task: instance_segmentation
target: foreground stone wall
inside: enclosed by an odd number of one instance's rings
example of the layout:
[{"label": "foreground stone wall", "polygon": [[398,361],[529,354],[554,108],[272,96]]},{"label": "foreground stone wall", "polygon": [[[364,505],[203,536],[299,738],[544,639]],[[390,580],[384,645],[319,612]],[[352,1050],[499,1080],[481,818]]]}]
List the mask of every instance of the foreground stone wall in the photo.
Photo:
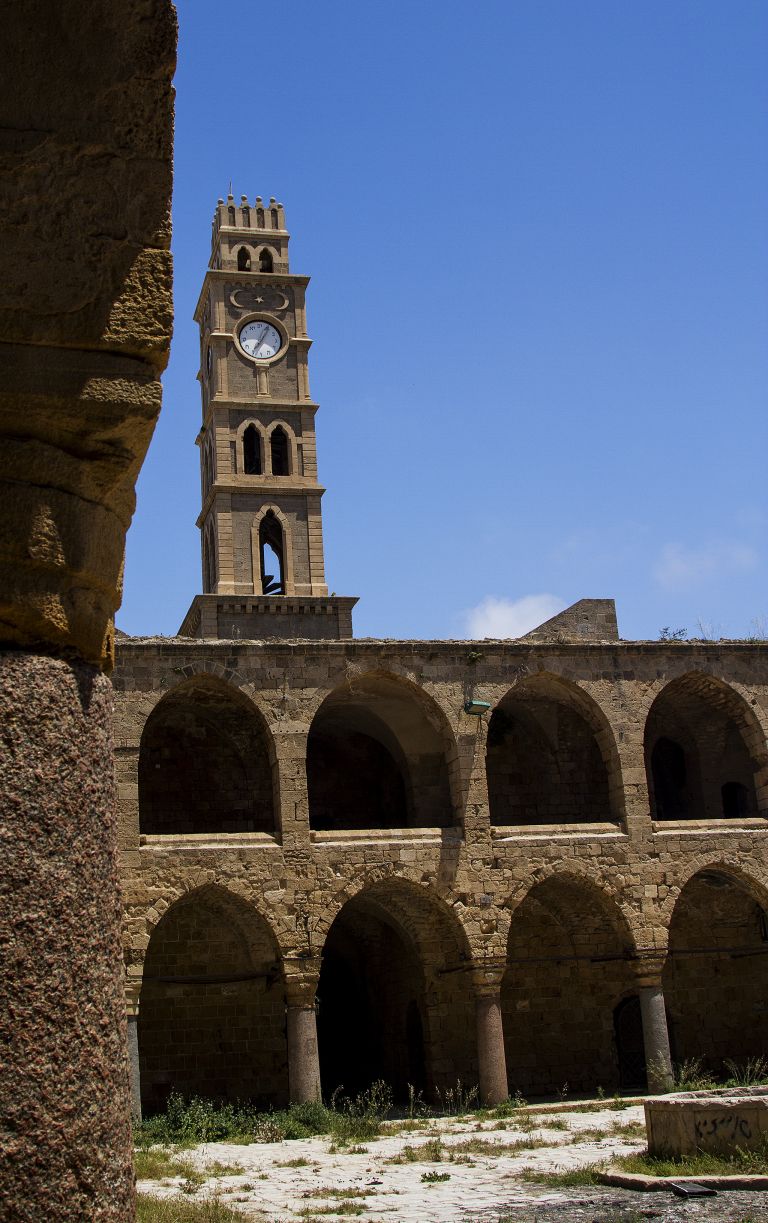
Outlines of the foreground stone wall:
[{"label": "foreground stone wall", "polygon": [[160,408],[160,374],[167,360],[171,329],[170,192],[175,15],[170,0],[95,0],[82,6],[31,0],[2,9],[6,57],[1,90],[0,177],[4,185],[0,286],[0,773],[0,940],[4,949],[0,1020],[4,1054],[0,1071],[0,1215],[7,1220],[130,1220],[134,1215],[124,1009],[118,972],[119,908],[109,681],[113,652],[112,616],[119,605],[125,534],[134,509],[134,484]]},{"label": "foreground stone wall", "polygon": [[[348,1029],[369,1032],[374,1049],[379,1017],[396,998],[400,1039],[359,1066],[349,1054],[347,1080],[390,1066],[394,1080],[421,1075],[427,1092],[446,1091],[460,1074],[507,1084],[498,1034],[503,1026],[510,1086],[533,1094],[562,1089],[612,1089],[631,1075],[618,1010],[635,1002],[645,1021],[645,1065],[664,1058],[662,975],[671,992],[667,1004],[676,1056],[722,1059],[726,1044],[736,1058],[756,1053],[758,993],[768,991],[759,915],[768,904],[767,819],[768,649],[747,644],[362,642],[269,644],[172,640],[121,641],[115,684],[129,1004],[141,1023],[143,962],[153,938],[179,901],[205,903],[211,889],[224,889],[272,931],[288,1009],[316,1007],[324,1085],[343,1078],[344,1056],[328,1034],[347,1015]],[[141,832],[138,781],[144,728],[165,699],[180,701],[204,681],[233,702],[246,698],[259,711],[270,746],[275,833],[225,833],[213,821],[206,831],[159,837]],[[357,821],[314,830],[305,767],[314,726],[341,736],[356,726],[386,750],[408,785],[438,741],[447,778],[442,826],[370,827],[361,776],[350,785],[360,804]],[[692,684],[704,695],[706,716],[685,725],[692,741],[721,718],[749,756],[755,816],[708,818],[694,806],[686,820],[653,820],[650,713],[660,693],[689,692]],[[580,760],[575,737],[566,735],[558,767],[573,778],[574,809],[557,824],[532,801],[528,824],[518,806],[513,825],[492,824],[486,763],[488,723],[463,711],[468,696],[506,709],[518,689],[539,712],[537,729],[557,762],[559,705],[580,713],[592,729]],[[702,999],[680,992],[674,973],[692,974],[706,963],[711,1010],[726,1009],[732,1017],[723,1039],[691,1014]],[[607,780],[611,819],[584,806],[597,751]],[[716,934],[691,931],[702,887],[721,898],[712,913]],[[731,912],[749,913],[749,930],[729,926]],[[346,802],[347,778],[339,774],[339,804]],[[737,985],[747,975],[758,984],[744,992]],[[710,790],[729,783],[710,776]]]}]

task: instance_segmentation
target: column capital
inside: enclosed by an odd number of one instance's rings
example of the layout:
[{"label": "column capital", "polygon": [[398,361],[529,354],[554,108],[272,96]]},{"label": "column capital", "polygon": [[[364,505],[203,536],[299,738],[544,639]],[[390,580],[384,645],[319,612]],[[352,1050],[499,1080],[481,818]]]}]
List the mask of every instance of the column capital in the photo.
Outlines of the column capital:
[{"label": "column capital", "polygon": [[495,998],[499,996],[506,965],[505,961],[490,958],[482,963],[472,965],[471,977],[474,994],[476,998],[484,997]]},{"label": "column capital", "polygon": [[640,952],[631,962],[637,988],[660,987],[662,982],[662,976],[666,961],[666,952],[658,948]]},{"label": "column capital", "polygon": [[301,1009],[314,1009],[315,999],[320,973],[320,957],[309,957],[297,963],[287,962],[285,966],[285,991],[286,1003],[288,1007]]}]

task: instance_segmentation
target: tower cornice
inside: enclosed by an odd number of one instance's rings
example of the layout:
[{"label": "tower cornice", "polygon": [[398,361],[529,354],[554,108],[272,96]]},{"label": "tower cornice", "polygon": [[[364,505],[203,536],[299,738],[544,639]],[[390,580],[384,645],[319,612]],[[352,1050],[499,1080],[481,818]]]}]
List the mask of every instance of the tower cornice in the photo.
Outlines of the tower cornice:
[{"label": "tower cornice", "polygon": [[256,286],[261,284],[267,287],[286,283],[305,288],[310,283],[311,277],[289,272],[251,272],[234,269],[217,269],[207,268],[201,289],[193,315],[194,322],[199,323],[201,314],[209,288],[212,284],[230,282],[234,280],[241,281],[243,285]]}]

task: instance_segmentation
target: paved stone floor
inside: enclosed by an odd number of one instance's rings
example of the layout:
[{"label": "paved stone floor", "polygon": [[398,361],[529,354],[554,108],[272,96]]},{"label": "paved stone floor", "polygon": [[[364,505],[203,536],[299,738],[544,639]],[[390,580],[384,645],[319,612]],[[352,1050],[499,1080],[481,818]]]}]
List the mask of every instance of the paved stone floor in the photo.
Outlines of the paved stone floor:
[{"label": "paved stone floor", "polygon": [[[184,1155],[201,1170],[214,1163],[239,1166],[241,1173],[208,1179],[195,1196],[217,1195],[247,1219],[268,1223],[305,1223],[355,1217],[362,1223],[493,1223],[507,1217],[515,1223],[641,1223],[644,1219],[683,1223],[768,1223],[768,1192],[728,1192],[709,1199],[679,1200],[669,1192],[643,1193],[599,1187],[559,1188],[520,1179],[523,1170],[547,1173],[580,1167],[645,1148],[643,1107],[603,1107],[587,1112],[517,1113],[503,1122],[473,1119],[424,1121],[414,1130],[365,1142],[363,1150],[334,1150],[327,1137],[271,1144],[242,1145],[210,1143]],[[139,1189],[165,1198],[184,1194],[179,1179],[165,1182],[140,1182]]]}]

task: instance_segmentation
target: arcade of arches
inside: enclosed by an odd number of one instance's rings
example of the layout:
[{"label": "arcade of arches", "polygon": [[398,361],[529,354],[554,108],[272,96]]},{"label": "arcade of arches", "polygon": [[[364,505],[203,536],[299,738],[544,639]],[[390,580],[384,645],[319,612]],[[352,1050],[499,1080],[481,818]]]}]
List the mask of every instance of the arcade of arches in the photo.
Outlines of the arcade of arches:
[{"label": "arcade of arches", "polygon": [[[750,885],[723,870],[710,868],[697,873],[681,891],[673,912],[668,953],[650,964],[639,953],[617,901],[590,881],[565,874],[535,884],[514,908],[503,971],[479,989],[467,936],[448,905],[417,886],[395,878],[366,887],[343,905],[329,928],[304,1009],[312,1024],[311,1040],[290,1044],[284,959],[257,908],[217,886],[199,889],[177,900],[154,929],[144,963],[138,1025],[141,1103],[149,1112],[162,1107],[171,1090],[219,1099],[252,1099],[263,1107],[280,1106],[289,1099],[289,1079],[321,1084],[325,1099],[338,1089],[353,1095],[382,1078],[402,1103],[412,1087],[433,1101],[457,1083],[487,1083],[486,1098],[502,1099],[511,1091],[531,1097],[569,1093],[647,1089],[649,1067],[701,1056],[716,1074],[727,1063],[765,1054],[765,1017],[768,1006],[768,920]],[[498,1000],[502,1022],[499,1048],[483,1039],[482,1005],[491,995]],[[666,1046],[654,1028],[660,1006],[668,1036]],[[289,1066],[291,1057],[315,1064]]]},{"label": "arcade of arches", "polygon": [[[267,1107],[335,1091],[354,1094],[381,1077],[402,1101],[411,1087],[433,1100],[457,1082],[479,1083],[486,1101],[518,1091],[526,1096],[665,1088],[675,1060],[699,1057],[717,1074],[730,1061],[765,1054],[768,956],[764,853],[768,796],[764,707],[735,685],[693,668],[660,685],[652,655],[632,706],[630,679],[619,686],[542,672],[488,690],[490,717],[465,713],[465,663],[427,690],[413,679],[447,643],[399,673],[358,666],[340,679],[337,655],[313,643],[293,660],[288,648],[229,643],[160,645],[152,668],[145,665],[151,642],[121,647],[137,654],[132,686],[117,683],[120,788],[124,804],[129,977],[136,1076],[145,1110],[159,1109],[172,1089],[220,1098],[248,1097]],[[209,658],[208,670],[179,678],[190,656]]]}]

